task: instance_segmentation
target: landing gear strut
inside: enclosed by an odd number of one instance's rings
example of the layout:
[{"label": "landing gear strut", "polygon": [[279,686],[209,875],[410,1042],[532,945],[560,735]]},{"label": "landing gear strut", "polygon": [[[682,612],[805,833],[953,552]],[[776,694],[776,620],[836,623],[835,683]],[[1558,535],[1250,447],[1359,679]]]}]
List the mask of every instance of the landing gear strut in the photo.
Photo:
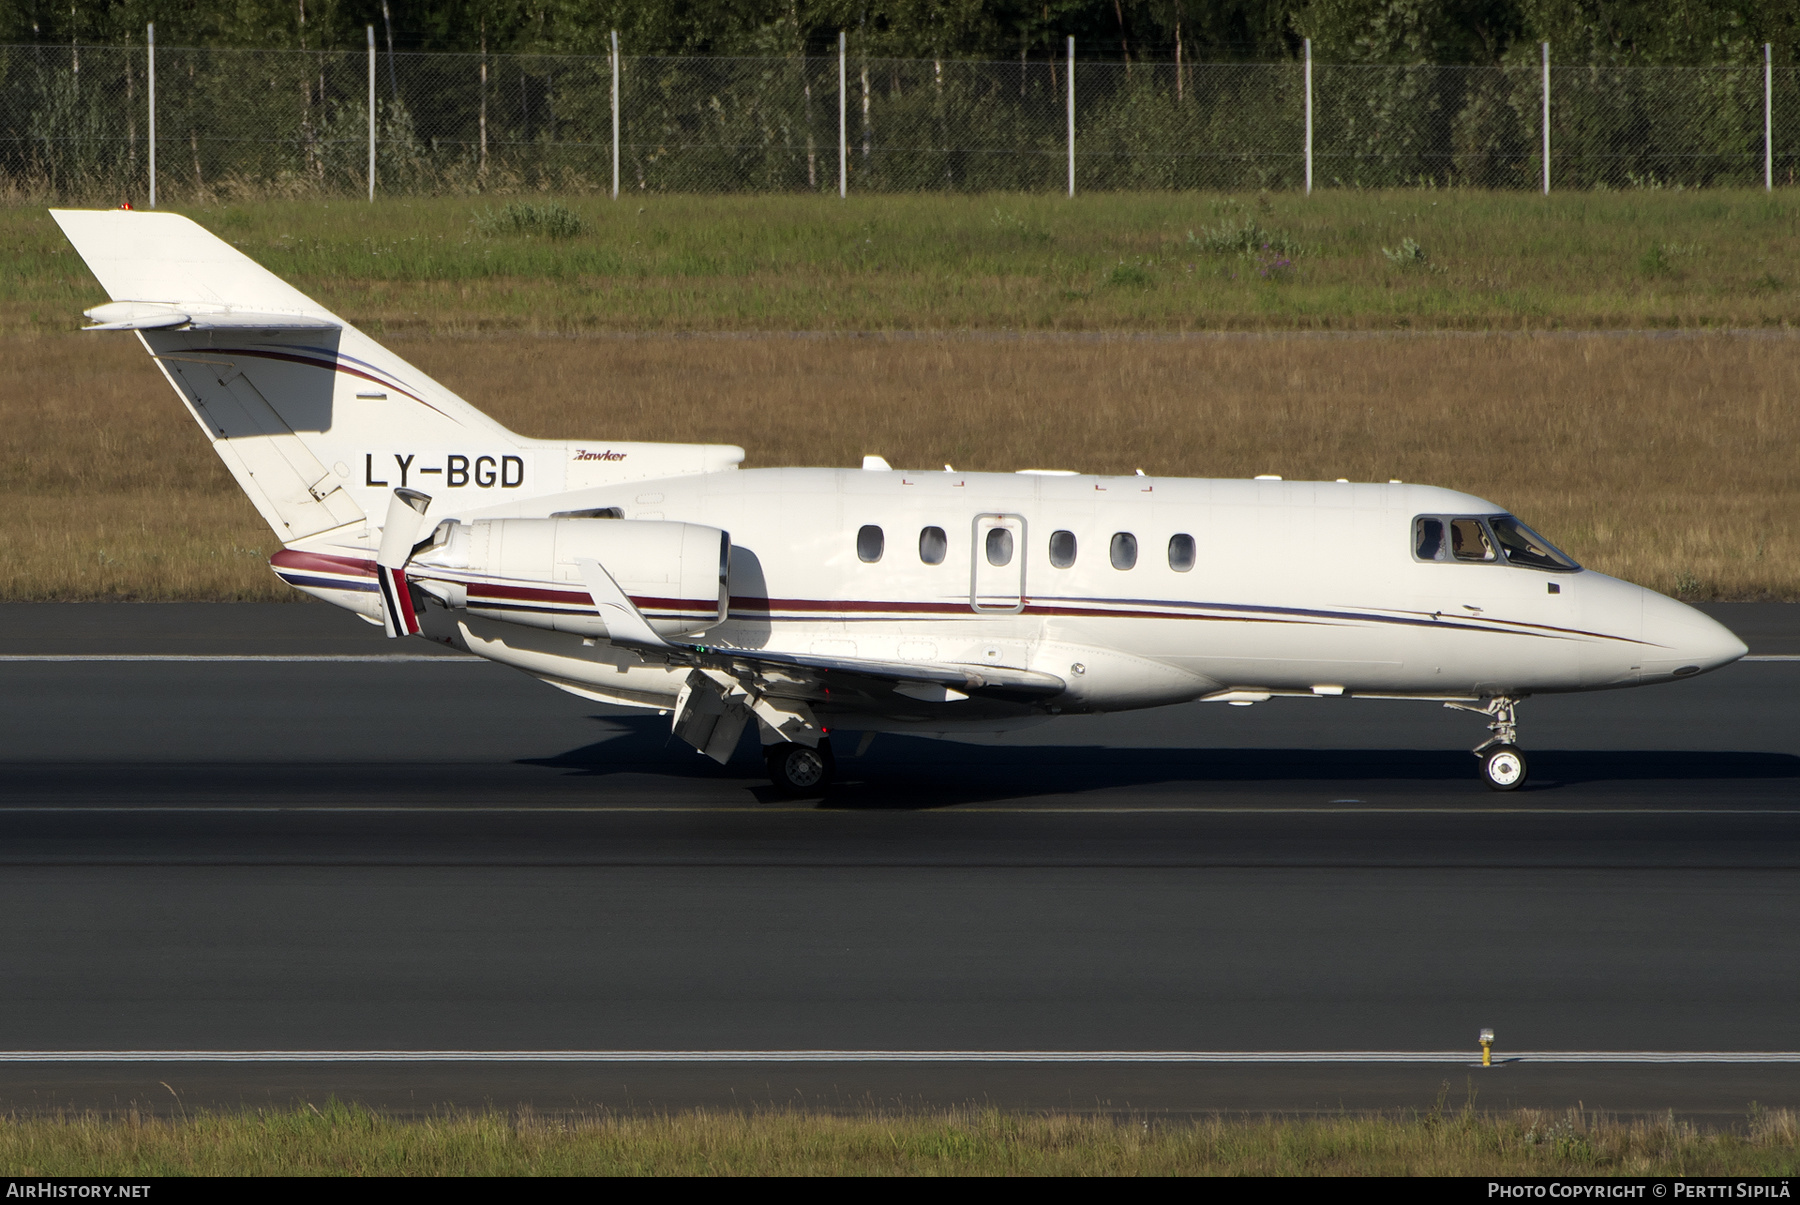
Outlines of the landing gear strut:
[{"label": "landing gear strut", "polygon": [[777,790],[786,795],[796,796],[821,793],[830,783],[835,773],[834,758],[828,741],[822,740],[816,748],[794,743],[782,742],[765,746],[764,753],[768,772]]},{"label": "landing gear strut", "polygon": [[1485,700],[1481,707],[1449,702],[1446,706],[1488,716],[1491,736],[1472,751],[1480,761],[1480,776],[1489,788],[1498,791],[1514,790],[1526,781],[1527,765],[1524,755],[1517,745],[1517,722],[1515,709],[1520,699],[1510,696],[1495,696]]}]

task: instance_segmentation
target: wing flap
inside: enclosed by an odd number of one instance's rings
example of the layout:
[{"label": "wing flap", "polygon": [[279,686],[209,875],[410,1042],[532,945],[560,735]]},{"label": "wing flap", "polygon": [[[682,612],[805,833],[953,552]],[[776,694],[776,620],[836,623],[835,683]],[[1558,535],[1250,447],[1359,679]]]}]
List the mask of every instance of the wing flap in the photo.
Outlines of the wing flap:
[{"label": "wing flap", "polygon": [[[812,698],[836,680],[860,681],[922,701],[953,703],[961,696],[1027,704],[1048,700],[1067,689],[1064,680],[1051,674],[1008,667],[935,663],[894,662],[694,645],[690,647],[698,665],[757,676],[768,683],[768,693],[776,697]],[[912,692],[901,687],[930,688]]]}]

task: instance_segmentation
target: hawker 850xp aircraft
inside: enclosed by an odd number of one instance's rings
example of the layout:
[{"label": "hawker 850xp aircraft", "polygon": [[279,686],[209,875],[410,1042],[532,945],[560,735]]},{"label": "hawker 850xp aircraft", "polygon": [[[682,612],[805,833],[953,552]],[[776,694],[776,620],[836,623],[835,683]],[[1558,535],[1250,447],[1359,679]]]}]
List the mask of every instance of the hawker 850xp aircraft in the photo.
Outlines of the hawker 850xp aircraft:
[{"label": "hawker 850xp aircraft", "polygon": [[1583,568],[1499,507],[1474,496],[1416,484],[1118,477],[1028,470],[1013,474],[894,470],[876,456],[857,469],[737,469],[744,450],[722,445],[530,440],[514,434],[190,220],[169,213],[63,210],[53,215],[112,300],[86,312],[95,331],[133,331],[284,547],[271,561],[283,581],[403,635],[419,635],[503,663],[584,698],[669,713],[678,737],[723,763],[753,721],[778,787],[819,789],[834,771],[828,730],[938,734],[1017,728],[1053,717],[1201,701],[1246,705],[1285,695],[1433,701],[1486,716],[1490,734],[1475,751],[1488,786],[1512,790],[1526,779],[1515,710],[1525,696],[1661,683],[1722,667],[1747,651],[1729,630],[1675,600]]}]

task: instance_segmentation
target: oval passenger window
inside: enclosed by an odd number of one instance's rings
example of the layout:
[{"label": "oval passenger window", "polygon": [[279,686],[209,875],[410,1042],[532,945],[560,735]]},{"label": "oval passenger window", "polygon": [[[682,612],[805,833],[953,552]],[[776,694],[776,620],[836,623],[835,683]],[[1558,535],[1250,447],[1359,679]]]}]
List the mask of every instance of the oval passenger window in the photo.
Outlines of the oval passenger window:
[{"label": "oval passenger window", "polygon": [[1075,563],[1077,552],[1077,541],[1074,534],[1066,530],[1059,530],[1052,533],[1049,543],[1049,559],[1052,566],[1059,568],[1069,568]]},{"label": "oval passenger window", "polygon": [[869,563],[879,562],[884,550],[884,535],[881,527],[874,525],[864,525],[859,530],[857,538],[857,555],[862,562]]},{"label": "oval passenger window", "polygon": [[1179,533],[1171,537],[1168,547],[1168,560],[1170,568],[1177,572],[1188,572],[1193,568],[1195,561],[1195,543],[1191,534]]},{"label": "oval passenger window", "polygon": [[1009,565],[1013,555],[1014,541],[1012,532],[1005,528],[994,528],[989,530],[985,539],[986,558],[991,565],[998,567]]},{"label": "oval passenger window", "polygon": [[928,565],[939,565],[945,560],[947,549],[947,539],[943,529],[935,526],[929,526],[922,529],[919,538],[919,553],[921,561]]},{"label": "oval passenger window", "polygon": [[1135,566],[1138,553],[1136,537],[1132,533],[1120,532],[1113,535],[1110,546],[1110,560],[1113,568],[1120,570],[1130,570]]}]

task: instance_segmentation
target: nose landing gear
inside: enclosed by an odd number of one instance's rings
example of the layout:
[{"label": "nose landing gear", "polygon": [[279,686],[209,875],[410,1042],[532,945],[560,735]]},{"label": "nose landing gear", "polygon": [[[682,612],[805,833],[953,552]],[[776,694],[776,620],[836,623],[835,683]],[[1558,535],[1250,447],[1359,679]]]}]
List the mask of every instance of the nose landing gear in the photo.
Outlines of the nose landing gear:
[{"label": "nose landing gear", "polygon": [[1480,776],[1489,788],[1498,791],[1514,790],[1525,782],[1528,769],[1524,755],[1517,745],[1517,722],[1515,709],[1520,699],[1512,696],[1494,696],[1485,700],[1482,707],[1459,703],[1446,703],[1448,707],[1490,717],[1491,736],[1472,751],[1480,761]]}]

